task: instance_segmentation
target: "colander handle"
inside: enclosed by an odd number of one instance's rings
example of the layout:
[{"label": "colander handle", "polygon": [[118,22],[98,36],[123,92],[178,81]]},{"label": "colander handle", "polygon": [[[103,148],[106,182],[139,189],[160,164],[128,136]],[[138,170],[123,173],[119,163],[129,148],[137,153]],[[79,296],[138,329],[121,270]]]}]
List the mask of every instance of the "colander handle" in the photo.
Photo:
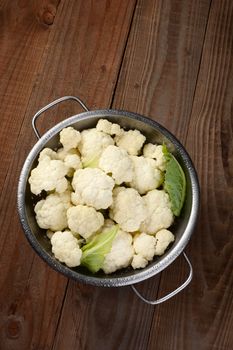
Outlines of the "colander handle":
[{"label": "colander handle", "polygon": [[151,305],[156,305],[164,302],[171,298],[177,294],[181,291],[191,282],[193,275],[193,269],[190,261],[185,253],[183,251],[183,256],[188,264],[189,268],[189,273],[188,277],[185,282],[176,289],[163,297],[159,299],[155,300],[149,300],[142,296],[138,290],[136,289],[135,285],[131,285],[131,287],[138,297],[144,302]]},{"label": "colander handle", "polygon": [[48,110],[52,107],[64,101],[69,100],[73,100],[77,102],[82,106],[85,111],[89,111],[89,110],[86,106],[81,100],[80,98],[72,96],[65,96],[55,100],[42,108],[33,116],[32,121],[32,127],[38,139],[41,137],[36,126],[36,122],[39,116],[43,113]]}]

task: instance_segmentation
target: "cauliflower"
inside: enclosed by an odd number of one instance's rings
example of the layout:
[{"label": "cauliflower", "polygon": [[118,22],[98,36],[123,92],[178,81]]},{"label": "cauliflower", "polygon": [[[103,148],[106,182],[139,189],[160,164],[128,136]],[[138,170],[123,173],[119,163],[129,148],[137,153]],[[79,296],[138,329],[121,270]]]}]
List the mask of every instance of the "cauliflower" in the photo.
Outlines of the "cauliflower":
[{"label": "cauliflower", "polygon": [[116,196],[121,192],[126,190],[126,187],[122,186],[116,186],[115,188],[114,186],[113,193],[113,198],[115,199]]},{"label": "cauliflower", "polygon": [[150,190],[152,190],[158,187],[162,184],[163,180],[163,178],[162,174],[160,170],[156,169],[155,165],[155,161],[152,159],[147,158],[143,157],[131,156],[134,166],[134,171],[132,181],[129,183],[131,187],[135,188],[140,194],[144,194]]},{"label": "cauliflower", "polygon": [[67,226],[67,218],[66,213],[68,208],[71,206],[69,194],[67,190],[67,193],[61,195],[57,193],[54,193],[47,196],[46,199],[43,199],[38,202],[35,207],[34,210],[36,214],[36,220],[39,226],[44,229],[49,229],[53,231],[59,231],[65,229]]},{"label": "cauliflower", "polygon": [[85,163],[89,163],[99,158],[102,152],[107,146],[115,144],[114,143],[114,141],[111,136],[104,133],[93,128],[94,129],[91,129],[85,130],[81,132],[81,138],[82,136],[81,142],[79,145],[79,149],[81,153],[82,157],[82,162]]},{"label": "cauliflower", "polygon": [[69,154],[65,157],[64,161],[65,165],[69,168],[71,168],[75,170],[82,168],[82,164],[80,158],[77,154]]},{"label": "cauliflower", "polygon": [[52,160],[57,160],[58,158],[57,153],[51,149],[49,148],[45,148],[40,152],[38,160],[39,162],[43,160],[43,159],[48,157]]},{"label": "cauliflower", "polygon": [[78,240],[74,237],[70,231],[67,230],[63,232],[59,231],[55,232],[51,238],[52,251],[55,256],[55,258],[64,263],[69,267],[75,267],[80,265],[81,255],[82,257],[82,252],[80,248],[79,247]]},{"label": "cauliflower", "polygon": [[115,197],[114,195],[114,200],[111,209],[111,218],[119,224],[122,229],[127,232],[133,232],[138,230],[141,224],[146,218],[146,207],[142,198],[137,191],[131,188],[126,188],[123,190],[119,190]]},{"label": "cauliflower", "polygon": [[155,254],[155,249],[156,241],[155,237],[144,233],[140,233],[142,234],[137,234],[134,238],[133,242],[133,246],[135,251],[131,265],[134,269],[145,267],[148,263],[148,262],[152,260]]},{"label": "cauliflower", "polygon": [[133,257],[131,264],[131,265],[133,268],[134,269],[143,268],[147,266],[148,262],[147,258],[146,260],[142,255],[138,255],[136,253]]},{"label": "cauliflower", "polygon": [[155,251],[155,255],[159,255],[160,256],[164,254],[165,252],[165,251],[169,245],[171,243],[175,240],[174,236],[169,230],[163,229],[159,231],[158,231],[155,236],[156,242]]},{"label": "cauliflower", "polygon": [[[60,140],[62,147],[55,151],[47,147],[40,152],[37,166],[32,170],[28,181],[33,194],[38,195],[43,191],[47,191],[47,197],[38,201],[34,209],[38,226],[46,230],[46,234],[52,245],[52,251],[57,259],[70,267],[82,265],[94,273],[102,269],[107,275],[118,270],[130,266],[134,269],[146,267],[155,255],[161,256],[174,239],[174,235],[167,229],[173,224],[174,216],[173,193],[168,194],[163,190],[157,190],[163,184],[164,189],[169,190],[170,182],[175,190],[183,195],[185,191],[185,176],[179,166],[172,166],[175,161],[172,154],[166,149],[166,145],[145,144],[146,138],[138,129],[126,131],[117,124],[100,118],[95,128],[84,130],[80,133],[72,127],[63,128],[60,133]],[[182,181],[175,181],[172,177],[172,171],[175,179],[180,177]],[[173,163],[166,162],[165,152],[167,159],[173,159]],[[168,176],[171,168],[171,177]]]},{"label": "cauliflower", "polygon": [[64,162],[68,169],[67,176],[72,177],[74,173],[75,170],[82,168],[82,164],[79,155],[75,154],[69,154],[65,157]]},{"label": "cauliflower", "polygon": [[102,270],[107,274],[115,272],[116,270],[124,268],[130,265],[130,263],[133,257],[134,252],[132,244],[132,237],[129,233],[119,230],[116,236],[113,241],[111,250],[105,257],[103,267],[102,265]]},{"label": "cauliflower", "polygon": [[120,127],[120,125],[115,123],[112,123],[105,119],[100,119],[97,124],[96,127],[96,129],[110,135],[120,135],[123,131]]},{"label": "cauliflower", "polygon": [[117,185],[119,185],[124,182],[129,182],[132,180],[133,176],[133,163],[132,161],[125,150],[120,148],[113,145],[110,145],[103,151],[99,160],[99,167],[107,173],[111,173]]},{"label": "cauliflower", "polygon": [[64,161],[67,155],[76,155],[80,156],[80,154],[77,149],[73,148],[67,151],[68,150],[66,150],[62,147],[63,148],[59,148],[56,153],[57,154],[57,158],[63,161]]},{"label": "cauliflower", "polygon": [[72,188],[70,184],[71,183],[68,183],[68,187],[66,191],[58,194],[62,201],[66,204],[71,204],[71,194]]},{"label": "cauliflower", "polygon": [[173,214],[171,210],[171,206],[168,195],[166,194],[164,190],[159,190],[155,189],[147,193],[143,198],[146,205],[147,216],[141,225],[140,230],[143,232],[150,234],[154,234],[158,231],[164,228],[168,228],[173,222]]},{"label": "cauliflower", "polygon": [[112,203],[112,191],[114,186],[114,182],[112,178],[104,173],[102,170],[95,168],[87,168],[81,169],[75,171],[72,183],[72,185],[75,191],[75,195],[72,195],[72,203],[82,203],[87,205],[92,206],[97,209],[107,209]]},{"label": "cauliflower", "polygon": [[76,130],[72,127],[68,127],[63,129],[62,130],[60,133],[60,141],[63,146],[65,151],[69,151],[70,149],[77,148],[77,147],[81,140],[81,136],[79,131]]},{"label": "cauliflower", "polygon": [[166,165],[166,160],[163,151],[163,146],[161,145],[157,145],[149,143],[145,145],[143,149],[143,153],[144,157],[151,158],[155,159],[156,163],[156,167],[162,171],[165,171]]},{"label": "cauliflower", "polygon": [[146,139],[147,138],[143,135],[137,130],[130,130],[125,132],[124,132],[120,135],[115,137],[116,144],[121,148],[125,149],[130,155],[138,155]]},{"label": "cauliflower", "polygon": [[68,169],[66,165],[60,160],[51,160],[49,156],[44,156],[39,162],[36,168],[31,171],[31,175],[28,180],[30,184],[31,192],[36,195],[40,194],[43,190],[48,191],[52,191],[54,190],[60,193],[65,191],[68,186],[68,182],[65,176],[67,175]]},{"label": "cauliflower", "polygon": [[115,226],[115,224],[113,220],[109,219],[105,219],[104,222],[103,226],[98,230],[97,234],[102,233],[107,231],[114,226]]},{"label": "cauliflower", "polygon": [[104,219],[103,215],[99,212],[98,212],[93,208],[82,205],[77,205],[79,206],[72,207],[67,210],[68,227],[75,233],[79,233],[83,238],[87,239],[100,229],[100,228],[104,223]]},{"label": "cauliflower", "polygon": [[146,260],[151,261],[153,258],[155,254],[155,252],[156,240],[154,236],[149,235],[145,233],[141,233],[141,234],[135,236],[134,239],[133,243],[134,249],[136,254],[140,255],[146,259]]}]

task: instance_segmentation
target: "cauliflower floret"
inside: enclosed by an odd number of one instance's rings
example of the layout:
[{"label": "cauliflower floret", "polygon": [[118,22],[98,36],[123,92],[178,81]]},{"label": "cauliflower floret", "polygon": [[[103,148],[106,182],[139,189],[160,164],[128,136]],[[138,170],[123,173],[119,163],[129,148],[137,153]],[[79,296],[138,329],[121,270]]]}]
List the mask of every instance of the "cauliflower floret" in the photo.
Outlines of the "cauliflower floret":
[{"label": "cauliflower floret", "polygon": [[115,123],[112,123],[105,119],[100,119],[97,124],[96,127],[96,129],[110,135],[120,135],[123,131],[120,127],[120,125]]},{"label": "cauliflower floret", "polygon": [[59,148],[56,153],[57,154],[57,158],[63,161],[64,161],[67,155],[74,155],[74,154],[79,156],[80,158],[80,154],[78,150],[74,148],[71,149],[67,151],[68,150],[66,150],[62,147],[63,148]]},{"label": "cauliflower floret", "polygon": [[96,232],[97,232],[104,223],[104,218],[102,214],[102,213],[96,211],[94,208],[81,205],[77,205],[79,206],[69,208],[67,211],[68,227],[75,233],[79,233],[83,238],[87,239]]},{"label": "cauliflower floret", "polygon": [[94,128],[92,129],[85,130],[81,132],[81,138],[82,136],[81,142],[79,145],[79,149],[81,153],[82,157],[82,162],[85,163],[89,163],[99,158],[102,152],[107,146],[115,144],[114,143],[114,141],[111,136],[99,131]]},{"label": "cauliflower floret", "polygon": [[68,185],[68,189],[64,192],[57,194],[57,196],[58,194],[60,198],[66,205],[70,205],[67,208],[70,206],[71,202],[71,195],[72,191],[71,193],[72,189],[70,183]]},{"label": "cauliflower floret", "polygon": [[175,239],[174,235],[169,230],[163,229],[159,231],[158,231],[155,236],[156,242],[155,251],[155,255],[159,255],[159,256],[164,254],[166,250],[170,243],[172,243]]},{"label": "cauliflower floret", "polygon": [[51,160],[48,155],[44,157],[38,164],[36,168],[31,171],[31,175],[28,180],[30,184],[31,192],[36,195],[40,194],[42,190],[48,191],[52,191],[54,190],[60,193],[65,191],[68,186],[68,182],[65,176],[67,175],[68,169],[64,163],[60,160]]},{"label": "cauliflower floret", "polygon": [[80,202],[87,205],[92,206],[97,209],[107,209],[112,203],[112,190],[114,186],[114,180],[109,176],[105,174],[102,170],[95,168],[87,168],[81,169],[75,171],[72,183],[72,185],[75,191],[75,195],[72,195],[72,202]]},{"label": "cauliflower floret", "polygon": [[131,265],[133,268],[134,269],[143,268],[147,266],[148,262],[147,258],[146,260],[142,255],[138,255],[136,253],[133,257],[131,264]]},{"label": "cauliflower floret", "polygon": [[44,158],[48,157],[52,160],[57,160],[58,158],[57,153],[51,149],[49,148],[45,148],[40,152],[38,160],[39,162],[43,160]]},{"label": "cauliflower floret", "polygon": [[135,130],[131,130],[124,132],[120,135],[115,137],[116,145],[124,149],[131,155],[138,155],[146,139],[146,137],[139,132],[141,131]]},{"label": "cauliflower floret", "polygon": [[143,198],[145,202],[146,206],[147,216],[145,220],[141,225],[140,230],[149,234],[154,234],[158,231],[164,228],[168,228],[173,222],[173,214],[171,210],[171,206],[168,195],[166,194],[164,190],[159,190],[155,189],[147,193]]},{"label": "cauliflower floret", "polygon": [[132,244],[132,237],[129,233],[119,230],[116,236],[113,241],[111,250],[105,257],[105,259],[102,267],[103,271],[107,274],[115,272],[116,270],[124,268],[130,265],[134,252]]},{"label": "cauliflower floret", "polygon": [[75,154],[69,154],[65,157],[64,162],[65,164],[68,168],[69,169],[67,175],[70,177],[72,177],[75,170],[82,168],[82,164],[79,155]]},{"label": "cauliflower floret", "polygon": [[99,233],[105,232],[110,230],[109,229],[113,226],[116,225],[113,220],[109,219],[105,219],[104,222],[104,224],[98,232]]},{"label": "cauliflower floret", "polygon": [[163,146],[161,145],[157,145],[149,143],[145,145],[143,149],[143,155],[147,158],[151,158],[155,159],[156,163],[156,167],[162,171],[164,171],[166,167],[166,161],[165,157],[163,153]]},{"label": "cauliflower floret", "polygon": [[129,182],[132,180],[133,176],[133,163],[132,161],[125,150],[120,148],[113,145],[110,145],[103,151],[99,160],[99,167],[107,173],[111,173],[117,185],[119,185],[124,182]]},{"label": "cauliflower floret", "polygon": [[114,186],[113,193],[113,198],[114,198],[121,192],[126,190],[126,187],[122,186],[116,186],[115,188]]},{"label": "cauliflower floret", "polygon": [[140,268],[144,268],[148,263],[148,262],[152,260],[155,254],[155,249],[156,241],[155,237],[144,233],[140,233],[142,234],[137,234],[134,238],[133,242],[133,246],[135,251],[131,265],[134,269]]},{"label": "cauliflower floret", "polygon": [[81,136],[80,132],[76,130],[72,127],[66,127],[68,128],[64,128],[60,133],[60,141],[66,151],[71,150],[69,149],[77,148],[77,147],[81,140]]},{"label": "cauliflower floret", "polygon": [[131,187],[135,188],[140,194],[144,194],[150,190],[152,190],[160,186],[163,180],[163,177],[161,171],[156,168],[155,165],[155,161],[152,159],[147,158],[143,157],[131,156],[131,158],[133,162],[134,167],[133,178],[131,182],[129,183]]},{"label": "cauliflower floret", "polygon": [[146,208],[143,199],[136,190],[131,188],[127,188],[124,190],[120,190],[114,198],[113,203],[111,207],[111,213],[110,217],[116,221],[124,231],[129,232],[133,232],[138,230],[141,224],[146,218]]},{"label": "cauliflower floret", "polygon": [[141,233],[141,234],[135,236],[134,239],[133,243],[134,249],[136,254],[138,254],[142,256],[149,261],[151,261],[153,258],[155,254],[155,250],[156,240],[154,236],[149,235],[145,233]]},{"label": "cauliflower floret", "polygon": [[78,240],[74,237],[70,231],[66,230],[67,231],[61,232],[62,231],[55,232],[51,238],[52,250],[52,251],[56,258],[57,259],[61,262],[65,263],[68,267],[75,267],[80,265],[81,255],[82,257],[82,252],[80,248],[79,247]]},{"label": "cauliflower floret", "polygon": [[59,231],[65,229],[67,226],[67,218],[66,214],[67,210],[71,205],[69,198],[69,193],[61,195],[57,193],[54,193],[47,196],[46,199],[43,199],[38,202],[35,207],[34,210],[36,214],[36,220],[39,226],[44,229],[49,229],[53,231]]},{"label": "cauliflower floret", "polygon": [[80,194],[81,193],[72,192],[71,195],[71,200],[72,204],[74,204],[76,206],[80,204],[85,204]]}]

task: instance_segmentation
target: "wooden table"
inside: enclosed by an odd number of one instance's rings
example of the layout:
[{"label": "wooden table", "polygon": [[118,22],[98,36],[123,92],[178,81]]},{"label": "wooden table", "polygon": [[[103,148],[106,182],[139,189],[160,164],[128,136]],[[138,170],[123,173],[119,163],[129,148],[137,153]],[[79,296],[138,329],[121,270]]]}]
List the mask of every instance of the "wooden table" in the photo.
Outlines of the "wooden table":
[{"label": "wooden table", "polygon": [[[233,217],[232,213],[233,195],[232,111],[233,81],[233,0],[103,0],[96,1],[66,0],[0,0],[0,109],[0,158],[0,225],[1,229],[0,242],[0,350],[69,350],[73,349],[142,350],[183,350],[233,350]],[[56,273],[37,256],[26,241],[18,219],[16,204],[16,196],[18,177],[23,163],[29,151],[36,141],[31,125],[32,115],[41,107],[54,99],[67,94],[80,96],[91,109],[112,108],[129,110],[146,115],[165,126],[180,139],[190,153],[198,172],[201,186],[201,206],[199,223],[186,250],[194,266],[194,279],[188,288],[173,299],[156,307],[146,305],[134,295],[129,287],[116,289],[100,288],[76,283]],[[140,289],[149,299],[161,296],[175,288],[184,280],[187,274],[187,268],[181,256],[164,272],[140,285]],[[39,128],[41,133],[68,116],[81,111],[75,103],[68,102],[42,118]]]}]

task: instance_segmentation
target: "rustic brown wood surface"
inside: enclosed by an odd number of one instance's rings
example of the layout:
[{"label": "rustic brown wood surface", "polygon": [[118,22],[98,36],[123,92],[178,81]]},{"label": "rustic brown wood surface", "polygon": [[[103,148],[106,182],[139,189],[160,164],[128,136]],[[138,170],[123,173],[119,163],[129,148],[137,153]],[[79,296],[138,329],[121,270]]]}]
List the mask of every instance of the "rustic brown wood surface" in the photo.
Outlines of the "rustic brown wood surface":
[{"label": "rustic brown wood surface", "polygon": [[[229,0],[102,0],[98,1],[64,0],[0,0],[0,227],[0,350],[96,349],[119,350],[169,349],[229,350],[233,348],[233,182],[233,138],[232,134],[233,70],[233,2]],[[36,138],[30,126],[32,115],[42,106],[56,98],[67,94],[81,97],[90,109],[112,108],[125,109],[144,114],[164,125],[180,139],[187,148],[197,168],[201,187],[201,208],[198,226],[186,250],[192,262],[194,270],[194,279],[187,289],[170,301],[155,307],[144,304],[134,295],[129,287],[114,289],[92,287],[68,280],[51,269],[35,254],[24,237],[17,215],[16,196],[18,177],[24,161]],[[182,258],[178,258],[172,266],[158,276],[140,284],[140,291],[150,299],[162,296],[183,281],[187,274],[187,268]],[[42,117],[39,127],[41,133],[66,117],[82,110],[74,103],[69,102]]]}]

